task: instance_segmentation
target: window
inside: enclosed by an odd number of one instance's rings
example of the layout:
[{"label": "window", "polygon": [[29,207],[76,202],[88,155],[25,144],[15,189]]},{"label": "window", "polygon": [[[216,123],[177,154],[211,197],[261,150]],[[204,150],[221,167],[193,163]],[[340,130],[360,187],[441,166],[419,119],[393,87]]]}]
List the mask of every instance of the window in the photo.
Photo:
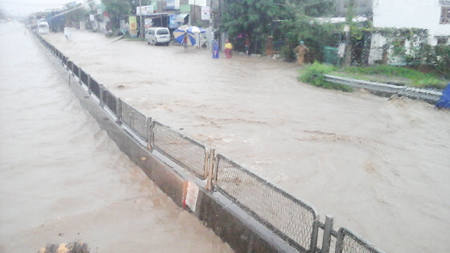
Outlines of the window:
[{"label": "window", "polygon": [[448,38],[442,37],[438,37],[437,40],[437,45],[446,45],[448,42]]},{"label": "window", "polygon": [[446,6],[447,7],[442,6],[441,9],[441,13],[440,24],[450,24],[450,7]]}]

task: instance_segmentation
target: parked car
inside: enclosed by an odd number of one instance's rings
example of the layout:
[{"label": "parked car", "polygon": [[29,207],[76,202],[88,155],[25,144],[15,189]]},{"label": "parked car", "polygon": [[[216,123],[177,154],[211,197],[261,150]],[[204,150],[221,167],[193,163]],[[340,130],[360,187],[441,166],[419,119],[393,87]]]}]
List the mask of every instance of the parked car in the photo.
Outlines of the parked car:
[{"label": "parked car", "polygon": [[145,34],[145,38],[148,44],[154,44],[152,45],[162,44],[168,46],[171,39],[170,33],[168,28],[160,27],[152,27],[147,30]]},{"label": "parked car", "polygon": [[38,33],[41,34],[48,34],[49,32],[49,24],[46,22],[39,22],[38,25]]}]

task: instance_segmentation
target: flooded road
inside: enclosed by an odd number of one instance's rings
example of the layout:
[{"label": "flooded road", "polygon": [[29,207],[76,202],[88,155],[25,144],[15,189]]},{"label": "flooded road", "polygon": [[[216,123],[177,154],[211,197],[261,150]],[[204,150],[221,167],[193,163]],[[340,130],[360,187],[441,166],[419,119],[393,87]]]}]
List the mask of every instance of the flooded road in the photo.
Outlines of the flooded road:
[{"label": "flooded road", "polygon": [[83,31],[74,31],[72,40],[66,40],[62,34],[51,34],[44,37],[97,80],[117,95],[149,116],[186,134],[208,145],[295,196],[315,206],[323,218],[325,214],[333,215],[338,225],[347,227],[386,252],[450,252],[450,244],[447,233],[450,228],[450,112],[435,110],[427,103],[405,99],[390,100],[360,91],[348,93],[317,88],[298,82],[296,65],[277,61],[235,54],[232,59],[213,59],[206,50],[190,49],[186,53],[181,46],[150,46],[143,42],[122,40],[115,42],[101,35]]},{"label": "flooded road", "polygon": [[147,178],[143,172],[128,159],[99,127],[94,119],[84,110],[66,82],[62,80],[49,60],[49,55],[32,34],[26,34],[22,24],[10,22],[0,24],[0,206],[0,253],[37,252],[48,243],[58,244],[79,241],[89,244],[92,252],[232,252],[229,246],[221,241],[213,232],[205,227],[193,216],[179,208]]}]

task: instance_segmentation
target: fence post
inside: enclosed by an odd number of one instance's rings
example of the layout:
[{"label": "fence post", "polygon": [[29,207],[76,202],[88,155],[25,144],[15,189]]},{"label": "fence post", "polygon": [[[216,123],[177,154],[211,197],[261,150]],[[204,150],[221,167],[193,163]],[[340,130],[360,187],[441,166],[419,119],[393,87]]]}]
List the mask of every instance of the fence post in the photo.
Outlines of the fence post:
[{"label": "fence post", "polygon": [[342,228],[340,229],[339,230],[337,234],[336,249],[336,251],[334,252],[338,253],[342,253],[343,245],[344,234]]},{"label": "fence post", "polygon": [[213,186],[214,170],[215,153],[215,149],[210,149],[208,153],[206,154],[207,158],[207,162],[205,162],[205,166],[207,166],[206,171],[207,175],[207,179],[206,190],[212,190]]},{"label": "fence post", "polygon": [[73,65],[73,61],[69,61],[70,63],[69,68],[72,74],[72,76],[74,76]]},{"label": "fence post", "polygon": [[88,81],[87,79],[88,94],[91,95],[91,78],[90,73],[87,77]]},{"label": "fence post", "polygon": [[313,223],[313,229],[311,237],[311,241],[310,250],[312,250],[312,252],[315,252],[317,249],[318,234],[319,228],[319,222],[320,224],[319,216],[317,216],[315,221]]},{"label": "fence post", "polygon": [[122,115],[122,102],[120,98],[117,98],[116,110],[117,112],[117,119],[116,123],[119,125],[123,124],[122,123],[121,121]]},{"label": "fence post", "polygon": [[153,122],[151,117],[148,117],[147,120],[147,148],[148,150],[152,150],[153,148],[152,144],[153,134]]},{"label": "fence post", "polygon": [[103,84],[99,84],[99,91],[100,95],[99,100],[100,100],[99,104],[101,108],[104,108],[104,104],[103,100],[104,96],[104,88]]},{"label": "fence post", "polygon": [[329,253],[331,240],[332,233],[333,227],[333,223],[334,219],[332,216],[326,215],[325,223],[324,227],[324,231],[322,244],[321,253]]},{"label": "fence post", "polygon": [[64,56],[63,65],[67,71],[68,68],[68,64],[69,58],[70,57]]},{"label": "fence post", "polygon": [[78,76],[79,84],[81,85],[82,84],[81,71],[81,67],[78,66]]}]

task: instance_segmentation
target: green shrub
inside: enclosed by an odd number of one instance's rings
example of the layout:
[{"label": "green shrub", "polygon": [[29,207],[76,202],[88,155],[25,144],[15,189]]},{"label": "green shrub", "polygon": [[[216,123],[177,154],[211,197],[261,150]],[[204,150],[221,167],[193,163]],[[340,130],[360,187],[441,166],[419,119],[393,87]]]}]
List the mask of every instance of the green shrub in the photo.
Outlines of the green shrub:
[{"label": "green shrub", "polygon": [[388,65],[375,65],[377,66],[359,67],[349,67],[344,69],[343,72],[350,73],[354,73],[368,75],[380,75],[390,77],[400,77],[410,79],[412,86],[420,87],[437,88],[441,88],[445,87],[447,82],[438,76],[434,74],[430,73],[425,73],[410,68],[400,67]]},{"label": "green shrub", "polygon": [[328,89],[333,89],[340,90],[348,92],[353,90],[351,87],[343,85],[333,83],[325,81],[324,79],[324,75],[332,72],[336,69],[334,67],[330,65],[326,65],[315,62],[315,63],[307,67],[300,76],[299,80],[303,82],[308,83],[315,86],[322,87]]}]

